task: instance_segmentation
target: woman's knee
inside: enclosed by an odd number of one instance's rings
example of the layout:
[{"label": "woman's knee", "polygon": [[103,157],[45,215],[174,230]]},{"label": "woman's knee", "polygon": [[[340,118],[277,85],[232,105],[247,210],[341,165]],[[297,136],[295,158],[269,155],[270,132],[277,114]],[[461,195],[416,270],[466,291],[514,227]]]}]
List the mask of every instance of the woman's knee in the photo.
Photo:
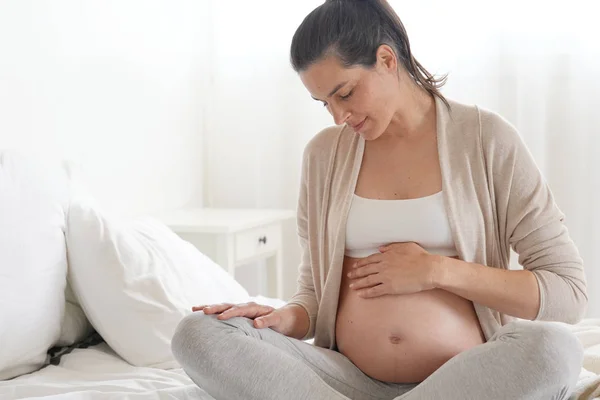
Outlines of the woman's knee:
[{"label": "woman's knee", "polygon": [[232,332],[238,332],[244,335],[252,335],[253,326],[249,319],[240,317],[236,317],[225,320],[219,320],[216,315],[206,315],[201,312],[195,312],[183,318],[178,325],[171,340],[171,345],[172,353],[181,364],[186,357],[195,356],[205,356],[212,351],[217,351],[219,342],[223,340],[223,335],[225,331]]},{"label": "woman's knee", "polygon": [[573,333],[565,326],[559,323],[545,322],[528,322],[524,328],[523,337],[525,348],[532,355],[530,363],[544,373],[547,378],[567,384],[573,384],[579,374],[583,359],[583,349],[581,343]]},{"label": "woman's knee", "polygon": [[220,330],[220,321],[213,315],[206,315],[200,312],[196,312],[183,318],[177,326],[171,341],[171,350],[176,359],[181,363],[185,357],[191,354],[198,354],[210,348],[211,338],[216,336]]}]

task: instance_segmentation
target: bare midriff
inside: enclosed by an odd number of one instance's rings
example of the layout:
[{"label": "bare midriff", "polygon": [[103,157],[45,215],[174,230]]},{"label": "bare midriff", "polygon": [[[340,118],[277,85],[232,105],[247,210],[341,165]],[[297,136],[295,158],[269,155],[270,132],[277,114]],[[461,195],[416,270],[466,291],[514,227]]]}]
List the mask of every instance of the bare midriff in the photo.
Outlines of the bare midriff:
[{"label": "bare midriff", "polygon": [[368,299],[360,297],[355,290],[348,288],[351,281],[347,275],[356,259],[345,256],[336,323],[336,338],[338,350],[347,357],[368,376],[381,381],[393,383],[416,383],[424,380],[451,358],[460,353],[485,342],[472,302],[445,290],[437,289],[406,295],[388,295]]}]

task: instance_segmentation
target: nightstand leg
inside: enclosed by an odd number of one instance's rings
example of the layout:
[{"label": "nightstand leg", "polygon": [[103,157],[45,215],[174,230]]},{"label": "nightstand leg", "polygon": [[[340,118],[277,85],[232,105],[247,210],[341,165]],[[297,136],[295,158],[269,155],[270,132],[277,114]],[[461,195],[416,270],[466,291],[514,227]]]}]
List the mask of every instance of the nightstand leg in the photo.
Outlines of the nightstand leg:
[{"label": "nightstand leg", "polygon": [[219,235],[217,239],[217,263],[228,272],[231,276],[235,278],[235,274],[234,241],[232,235]]},{"label": "nightstand leg", "polygon": [[276,282],[276,295],[278,299],[283,299],[283,262],[282,255],[281,251],[277,251],[275,258]]},{"label": "nightstand leg", "polygon": [[267,296],[273,298],[283,299],[283,270],[282,255],[281,251],[278,251],[271,256],[265,259],[267,268],[268,282],[269,282]]}]

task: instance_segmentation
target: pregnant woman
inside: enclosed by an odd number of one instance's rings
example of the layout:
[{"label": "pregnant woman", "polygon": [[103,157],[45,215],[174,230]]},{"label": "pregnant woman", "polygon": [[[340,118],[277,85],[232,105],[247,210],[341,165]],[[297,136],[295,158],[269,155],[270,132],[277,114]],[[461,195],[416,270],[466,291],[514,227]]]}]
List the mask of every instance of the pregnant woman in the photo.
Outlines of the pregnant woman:
[{"label": "pregnant woman", "polygon": [[[180,323],[172,342],[173,352],[191,379],[218,400],[342,400],[523,399],[532,400],[567,399],[581,370],[582,350],[576,338],[563,326],[552,321],[574,323],[582,318],[588,300],[582,262],[548,186],[513,126],[492,111],[448,100],[438,91],[443,81],[432,76],[412,55],[407,34],[398,16],[384,0],[328,0],[305,18],[292,39],[291,62],[311,96],[325,105],[336,125],[316,134],[304,151],[297,224],[302,253],[297,292],[286,306],[278,309],[256,304],[198,306]],[[511,247],[518,253],[522,270],[508,270]]]}]

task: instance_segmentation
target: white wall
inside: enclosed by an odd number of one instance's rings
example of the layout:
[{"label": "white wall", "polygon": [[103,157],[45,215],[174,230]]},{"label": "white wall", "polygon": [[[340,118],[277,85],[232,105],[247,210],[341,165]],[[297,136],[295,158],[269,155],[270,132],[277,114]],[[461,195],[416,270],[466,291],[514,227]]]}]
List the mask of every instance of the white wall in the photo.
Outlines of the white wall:
[{"label": "white wall", "polygon": [[0,2],[0,148],[14,148],[59,153],[79,163],[88,179],[88,186],[106,206],[122,212],[136,214],[202,202],[202,135],[208,73],[206,59],[209,40],[207,2],[190,0],[186,1],[133,0],[93,1],[62,0],[58,1],[7,0]]},{"label": "white wall", "polygon": [[[122,212],[136,214],[188,205],[296,208],[301,153],[306,142],[320,129],[332,123],[327,111],[311,98],[288,63],[291,36],[305,15],[322,1],[164,0],[77,1],[73,0],[5,0],[0,3],[0,148],[18,148],[62,154],[82,165],[90,187],[103,203]],[[590,286],[590,315],[600,316],[600,228],[600,213],[595,203],[600,194],[599,164],[600,143],[596,133],[600,116],[595,106],[600,90],[593,77],[599,68],[598,25],[580,18],[593,18],[594,12],[579,13],[574,1],[568,10],[544,8],[545,19],[532,18],[541,2],[524,10],[522,2],[496,10],[483,9],[482,3],[465,1],[428,3],[391,1],[406,24],[417,58],[435,72],[451,72],[446,94],[463,101],[479,103],[499,111],[518,126],[552,186],[586,262]],[[285,227],[286,295],[292,294],[299,257],[294,221]],[[458,3],[479,16],[467,20]],[[554,28],[555,37],[546,36]]]},{"label": "white wall", "polygon": [[[589,316],[600,316],[600,246],[600,213],[596,204],[600,194],[600,163],[597,158],[600,150],[597,128],[600,124],[600,113],[596,112],[600,83],[594,77],[600,67],[600,45],[595,40],[600,34],[589,2],[572,2],[568,6],[539,1],[524,2],[510,1],[500,6],[465,0],[422,2],[405,2],[391,0],[392,4],[405,23],[417,58],[434,73],[451,73],[444,94],[457,100],[490,108],[500,113],[516,125],[550,183],[559,205],[567,216],[567,223],[585,261],[589,284],[590,303]],[[323,127],[332,124],[331,118],[321,106],[312,100],[289,64],[289,46],[294,31],[306,14],[322,1],[283,2],[266,0],[255,2],[233,1],[213,2],[212,94],[206,134],[206,204],[215,206],[295,208],[299,181],[300,157],[305,143]],[[293,292],[295,273],[299,261],[294,226],[286,228],[286,294]],[[543,8],[545,18],[538,18]]]},{"label": "white wall", "polygon": [[207,178],[205,182],[206,204],[233,207],[295,207],[297,183],[299,179],[299,163],[304,143],[321,128],[331,123],[331,117],[315,102],[310,101],[310,96],[288,63],[291,36],[306,14],[321,2],[315,0],[296,2],[265,0],[256,2],[238,1],[212,2],[214,37],[212,63],[211,101],[208,116],[208,126],[205,139],[207,152],[206,157]]},{"label": "white wall", "polygon": [[[321,2],[317,0],[290,1],[264,0],[257,2],[231,0],[212,2],[212,26],[214,39],[211,50],[212,76],[210,87],[211,98],[207,114],[207,128],[205,136],[205,205],[214,207],[273,208],[295,209],[299,184],[301,156],[305,143],[319,130],[331,123],[331,118],[324,108],[313,101],[289,64],[289,49],[291,37],[306,14]],[[297,269],[300,259],[295,220],[290,220],[284,227],[284,298],[295,293]],[[262,265],[244,268],[246,272],[257,274]],[[258,286],[246,279],[250,291]]]}]

